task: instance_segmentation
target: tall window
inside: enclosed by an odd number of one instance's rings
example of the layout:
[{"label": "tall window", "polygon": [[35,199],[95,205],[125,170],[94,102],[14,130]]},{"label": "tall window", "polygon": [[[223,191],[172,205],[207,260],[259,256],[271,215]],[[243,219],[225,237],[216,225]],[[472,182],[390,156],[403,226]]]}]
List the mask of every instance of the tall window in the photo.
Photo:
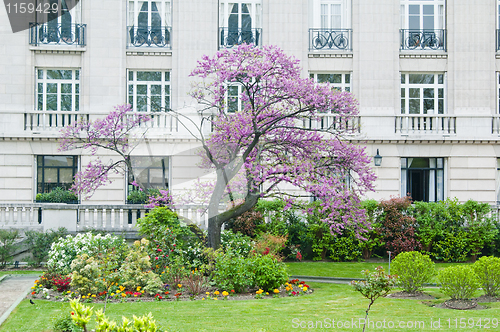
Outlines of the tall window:
[{"label": "tall window", "polygon": [[129,44],[136,46],[165,46],[170,44],[171,10],[171,0],[130,0],[128,3],[128,18]]},{"label": "tall window", "polygon": [[243,110],[242,109],[242,104],[240,96],[242,92],[242,86],[239,84],[233,83],[235,84],[229,84],[227,87],[225,99],[225,108],[226,112],[232,113]]},{"label": "tall window", "polygon": [[[147,188],[169,189],[169,178],[170,168],[169,157],[147,156],[132,156],[131,159],[133,178],[142,188]],[[129,183],[129,190],[133,190],[133,186]],[[129,174],[129,179],[133,179],[132,178]]]},{"label": "tall window", "polygon": [[80,83],[80,69],[37,69],[36,90],[37,110],[42,111],[79,111],[79,97],[80,93],[79,89]]},{"label": "tall window", "polygon": [[444,168],[445,158],[401,158],[401,196],[410,195],[414,201],[422,201],[429,202],[440,201],[444,199],[444,185],[445,181],[444,176]]},{"label": "tall window", "polygon": [[64,189],[70,189],[73,182],[73,179],[77,171],[77,156],[37,156],[37,193],[48,193],[57,187],[61,187]]},{"label": "tall window", "polygon": [[420,30],[428,30],[445,29],[445,0],[401,0],[401,29]]},{"label": "tall window", "polygon": [[401,114],[445,114],[445,86],[444,82],[446,74],[442,73],[437,74],[433,73],[401,73]]},{"label": "tall window", "polygon": [[258,45],[260,45],[261,12],[262,12],[261,0],[221,0],[219,10],[220,34],[220,44],[223,46],[231,46],[244,43]]},{"label": "tall window", "polygon": [[322,83],[329,83],[335,88],[341,91],[345,91],[350,92],[351,90],[351,73],[311,73],[309,77],[315,81],[313,82]]},{"label": "tall window", "polygon": [[351,29],[351,0],[312,0],[313,10],[312,12],[313,16],[313,21],[312,28],[320,28],[326,30]]},{"label": "tall window", "polygon": [[[60,44],[72,44],[78,41],[78,39],[83,37],[81,30],[81,1],[75,2],[76,1],[56,0],[50,0],[49,2],[41,2],[49,4],[51,9],[45,13],[45,11],[35,11],[37,22],[47,22],[38,26],[37,34],[36,38],[38,43],[47,44],[51,43]],[[53,11],[52,8],[57,8],[57,11]],[[69,7],[74,4],[74,7]]]},{"label": "tall window", "polygon": [[170,109],[170,72],[166,71],[128,71],[128,102],[131,104],[134,111],[145,112],[149,112],[164,111]]}]

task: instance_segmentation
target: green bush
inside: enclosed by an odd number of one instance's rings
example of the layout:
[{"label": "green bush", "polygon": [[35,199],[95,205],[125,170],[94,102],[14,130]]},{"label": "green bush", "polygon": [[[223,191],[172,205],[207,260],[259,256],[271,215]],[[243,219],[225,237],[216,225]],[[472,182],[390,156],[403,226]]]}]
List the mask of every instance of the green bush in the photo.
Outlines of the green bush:
[{"label": "green bush", "polygon": [[466,261],[469,253],[469,247],[468,243],[467,234],[463,231],[460,230],[455,233],[445,233],[444,239],[439,241],[434,244],[432,254],[437,260],[441,260],[445,262],[462,262]]},{"label": "green bush", "polygon": [[146,204],[147,200],[148,202],[148,195],[145,191],[137,190],[131,190],[127,196],[127,203],[130,204]]},{"label": "green bush", "polygon": [[231,252],[243,257],[248,257],[249,254],[253,247],[253,243],[252,239],[248,236],[244,235],[240,233],[236,233],[236,234],[231,231],[225,230],[221,232],[221,246],[225,252]]},{"label": "green bush", "polygon": [[72,192],[68,190],[64,190],[64,189],[60,187],[55,187],[51,192],[47,193],[40,193],[36,195],[36,202],[63,203],[78,203],[78,197]]},{"label": "green bush", "polygon": [[80,332],[81,330],[82,329],[78,328],[71,317],[71,316],[68,312],[66,315],[62,315],[54,320],[53,329],[54,332]]},{"label": "green bush", "polygon": [[497,297],[500,293],[500,258],[491,256],[484,256],[477,261],[473,264],[473,268],[475,272],[478,277],[480,283],[483,290],[487,296]]},{"label": "green bush", "polygon": [[288,275],[286,269],[286,265],[275,258],[269,255],[257,255],[250,260],[250,267],[254,273],[253,285],[262,289],[266,291],[271,291],[278,288],[288,281]]},{"label": "green bush", "polygon": [[421,290],[423,286],[423,284],[429,282],[436,273],[434,262],[430,259],[428,255],[424,255],[419,252],[414,251],[410,252],[404,252],[397,255],[392,262],[392,272],[398,276],[398,284],[405,292],[414,293]]},{"label": "green bush", "polygon": [[57,231],[51,230],[46,231],[48,232],[30,231],[26,231],[25,233],[27,245],[29,246],[31,255],[28,259],[28,265],[34,267],[40,267],[42,262],[47,260],[49,251],[51,247],[52,243],[63,237],[67,235],[68,233],[66,229],[61,227]]},{"label": "green bush", "polygon": [[19,238],[19,230],[8,230],[2,229],[0,232],[0,267],[5,268],[8,263],[12,260],[12,256],[17,248],[16,240]]},{"label": "green bush", "polygon": [[236,293],[244,292],[247,288],[253,285],[254,273],[250,265],[250,260],[240,256],[231,252],[218,254],[215,259],[214,269],[212,273],[212,279],[216,287],[222,290],[228,291],[235,290]]},{"label": "green bush", "polygon": [[326,257],[328,251],[330,251],[335,242],[335,239],[331,233],[326,223],[321,222],[316,224],[310,224],[308,230],[308,235],[311,240],[311,244],[313,255],[313,260],[317,261],[322,260]]},{"label": "green bush", "polygon": [[473,297],[474,293],[480,286],[478,278],[473,269],[469,266],[452,266],[438,272],[438,278],[441,285],[441,291],[452,299],[469,299]]},{"label": "green bush", "polygon": [[336,237],[334,243],[329,247],[330,251],[329,258],[336,262],[343,261],[341,262],[350,261],[360,261],[362,256],[362,249],[360,245],[360,242],[352,232],[345,231],[347,232],[340,236]]}]

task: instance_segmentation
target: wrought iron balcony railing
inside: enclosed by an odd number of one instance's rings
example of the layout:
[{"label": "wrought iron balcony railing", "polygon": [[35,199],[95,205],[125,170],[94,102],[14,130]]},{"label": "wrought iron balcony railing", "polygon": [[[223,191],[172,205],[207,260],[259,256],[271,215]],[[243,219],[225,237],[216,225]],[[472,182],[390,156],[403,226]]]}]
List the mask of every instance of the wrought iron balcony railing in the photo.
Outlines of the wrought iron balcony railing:
[{"label": "wrought iron balcony railing", "polygon": [[261,46],[261,39],[262,29],[258,28],[250,29],[246,29],[236,28],[236,29],[224,27],[219,29],[220,35],[220,48],[230,48],[244,43],[248,44],[252,44],[256,46]]},{"label": "wrought iron balcony railing", "polygon": [[352,29],[309,29],[309,50],[343,50],[352,51]]},{"label": "wrought iron balcony railing", "polygon": [[127,26],[128,36],[128,47],[154,47],[171,48],[171,27],[163,26]]},{"label": "wrought iron balcony railing", "polygon": [[38,46],[41,45],[67,45],[86,46],[86,41],[85,36],[86,24],[72,24],[58,23],[52,21],[44,24],[30,23],[30,45]]},{"label": "wrought iron balcony railing", "polygon": [[430,30],[426,29],[420,30],[404,29],[400,29],[400,50],[439,50],[446,51],[446,29],[442,29]]}]

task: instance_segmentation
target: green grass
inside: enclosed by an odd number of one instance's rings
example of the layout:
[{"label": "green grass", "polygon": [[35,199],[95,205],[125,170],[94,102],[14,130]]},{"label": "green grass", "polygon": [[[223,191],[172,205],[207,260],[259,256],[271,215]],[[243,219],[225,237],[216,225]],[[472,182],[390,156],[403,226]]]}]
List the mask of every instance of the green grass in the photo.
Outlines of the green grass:
[{"label": "green grass", "polygon": [[[367,269],[373,271],[376,267],[381,266],[388,272],[388,263],[347,262],[291,262],[286,264],[290,275],[311,276],[337,277],[354,278],[362,278],[363,276],[362,271]],[[468,264],[466,263],[436,263],[436,268],[438,271],[447,267],[462,264]]]},{"label": "green grass", "polygon": [[22,270],[10,270],[8,271],[0,271],[0,277],[4,275],[26,275],[24,274],[31,275],[39,275],[43,274],[43,271]]},{"label": "green grass", "polygon": [[[284,331],[305,330],[301,328],[295,329],[301,321],[307,327],[309,323],[339,321],[357,321],[364,316],[368,301],[348,285],[309,283],[316,290],[313,294],[296,298],[269,298],[262,300],[232,301],[194,301],[109,304],[107,313],[112,319],[121,320],[121,316],[143,315],[151,311],[159,324],[170,332],[185,331]],[[451,331],[469,331],[482,330],[478,327],[470,328],[448,327],[448,318],[453,325],[456,317],[458,324],[463,317],[465,322],[472,318],[476,323],[480,319],[499,317],[500,311],[500,303],[488,304],[491,308],[485,310],[459,311],[429,307],[416,300],[390,299],[383,298],[374,303],[369,317],[373,321],[392,321],[393,323],[423,321],[426,327],[411,329],[399,329],[397,330],[430,331],[430,321],[440,319],[442,330]],[[54,317],[69,312],[69,304],[38,300],[35,305],[31,305],[28,300],[24,300],[1,327],[0,332],[21,331],[39,332],[37,331],[51,331]],[[426,290],[433,295],[440,298],[434,302],[441,302],[445,300],[436,288]],[[334,329],[340,331],[361,331],[358,326]],[[91,304],[96,308],[102,307],[97,304]],[[318,331],[329,330],[317,328]]]}]

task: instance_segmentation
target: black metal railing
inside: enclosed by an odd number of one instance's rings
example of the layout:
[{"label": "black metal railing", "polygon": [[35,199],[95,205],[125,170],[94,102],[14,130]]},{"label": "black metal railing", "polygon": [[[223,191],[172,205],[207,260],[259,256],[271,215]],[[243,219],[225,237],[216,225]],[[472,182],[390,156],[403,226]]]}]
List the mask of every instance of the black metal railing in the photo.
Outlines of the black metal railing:
[{"label": "black metal railing", "polygon": [[220,43],[219,41],[220,48],[231,48],[231,47],[246,43],[247,44],[252,44],[256,46],[261,46],[261,41],[262,29],[258,28],[251,29],[223,28],[219,28],[220,36]]},{"label": "black metal railing", "polygon": [[352,50],[352,29],[316,29],[312,28],[314,29],[309,29],[309,50],[348,50],[348,51]]},{"label": "black metal railing", "polygon": [[128,47],[154,47],[171,48],[171,27],[165,26],[127,26],[128,36]]},{"label": "black metal railing", "polygon": [[55,23],[52,21],[44,24],[30,23],[30,44],[35,46],[42,45],[67,45],[86,46],[86,41],[85,36],[86,24],[77,24]]},{"label": "black metal railing", "polygon": [[400,29],[400,50],[439,50],[446,51],[446,29],[442,29],[430,30],[426,29],[420,30],[404,29]]}]

